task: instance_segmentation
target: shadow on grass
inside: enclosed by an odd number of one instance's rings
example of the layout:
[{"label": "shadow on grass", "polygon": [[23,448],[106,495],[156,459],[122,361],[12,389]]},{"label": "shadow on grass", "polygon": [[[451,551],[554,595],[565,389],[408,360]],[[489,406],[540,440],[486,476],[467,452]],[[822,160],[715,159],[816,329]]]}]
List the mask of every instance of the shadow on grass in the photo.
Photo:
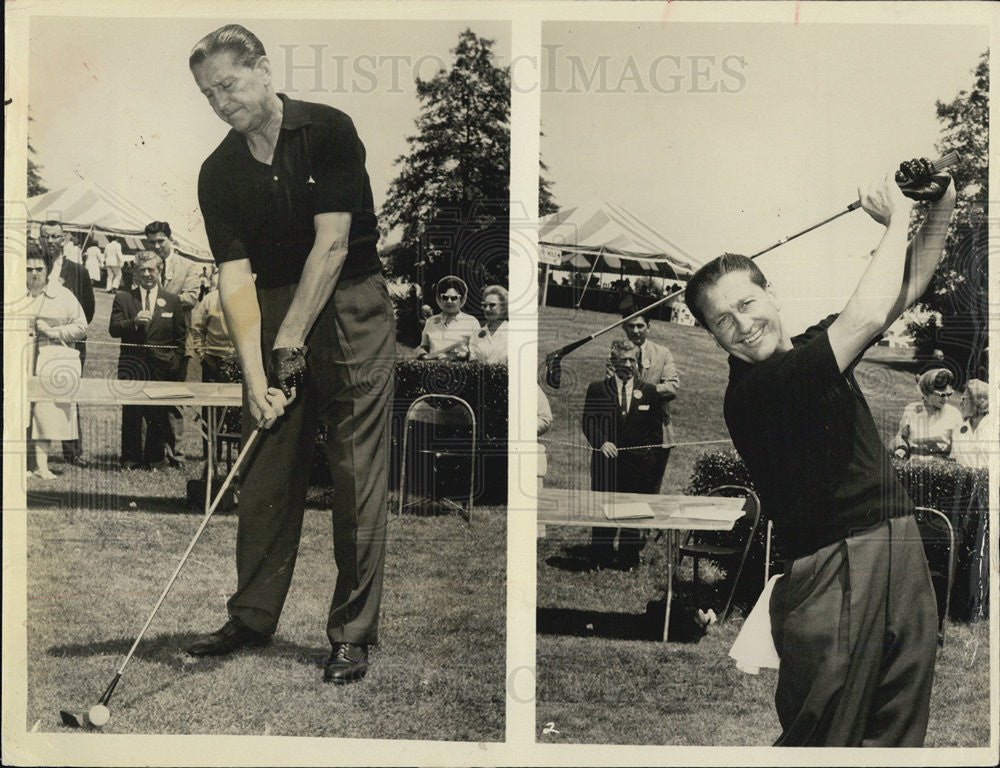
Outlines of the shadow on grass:
[{"label": "shadow on grass", "polygon": [[536,618],[536,625],[538,634],[586,637],[596,637],[621,640],[659,640],[662,636],[663,613],[661,608],[659,615],[660,620],[658,626],[655,620],[655,612],[651,612],[648,608],[646,614],[631,614],[618,612],[538,607]]},{"label": "shadow on grass", "polygon": [[[71,490],[30,490],[26,495],[28,507],[59,509],[75,509],[79,508],[158,513],[173,514],[196,514],[204,511],[202,506],[190,504],[185,497],[140,496],[132,494],[101,492],[97,494],[70,489]],[[228,513],[220,508],[215,514],[221,515]]]},{"label": "shadow on grass", "polygon": [[[321,666],[329,655],[329,648],[309,647],[278,639],[263,647],[243,649],[224,656],[208,657],[195,657],[187,655],[184,650],[203,635],[197,633],[185,632],[172,634],[163,634],[143,639],[136,650],[135,658],[163,665],[170,668],[187,672],[205,672],[215,670],[227,660],[239,655],[248,655],[278,657],[309,666]],[[52,646],[45,651],[49,656],[60,657],[117,656],[125,657],[135,639],[119,638],[111,640],[79,644],[67,644]]]}]

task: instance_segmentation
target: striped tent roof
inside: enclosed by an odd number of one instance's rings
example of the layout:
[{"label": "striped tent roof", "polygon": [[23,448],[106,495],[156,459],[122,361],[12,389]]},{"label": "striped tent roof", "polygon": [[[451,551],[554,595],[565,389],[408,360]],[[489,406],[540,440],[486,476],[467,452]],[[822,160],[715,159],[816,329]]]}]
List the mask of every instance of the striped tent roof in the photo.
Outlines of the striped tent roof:
[{"label": "striped tent roof", "polygon": [[547,249],[553,249],[563,253],[563,264],[581,253],[590,259],[602,258],[607,267],[614,270],[621,269],[631,272],[656,272],[680,278],[688,277],[700,266],[700,262],[627,209],[598,199],[593,199],[575,207],[562,209],[558,212],[542,218],[539,225],[539,243]]},{"label": "striped tent roof", "polygon": [[[95,238],[102,245],[107,244],[103,233],[113,234],[124,237],[128,246],[138,250],[145,247],[143,239],[145,225],[151,221],[162,219],[143,210],[117,191],[93,182],[80,181],[70,186],[28,198],[28,216],[30,221],[36,224],[50,219],[60,221],[66,230],[84,232],[94,229]],[[175,227],[173,237],[183,254],[201,261],[210,261],[211,257],[206,250],[178,233]]]}]

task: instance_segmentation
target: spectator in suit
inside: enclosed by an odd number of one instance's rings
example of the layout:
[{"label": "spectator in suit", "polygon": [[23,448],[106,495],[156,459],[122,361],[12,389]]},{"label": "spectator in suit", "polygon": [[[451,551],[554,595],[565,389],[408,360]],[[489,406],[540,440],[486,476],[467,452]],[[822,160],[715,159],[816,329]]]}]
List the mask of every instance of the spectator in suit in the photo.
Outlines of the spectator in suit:
[{"label": "spectator in suit", "polygon": [[671,401],[676,398],[679,388],[679,378],[672,354],[666,346],[655,344],[647,339],[651,324],[651,313],[647,312],[624,323],[624,330],[627,337],[638,349],[637,358],[638,380],[655,386],[662,420],[662,447],[654,450],[656,461],[651,479],[655,493],[659,492],[674,438],[671,422]]},{"label": "spectator in suit", "polygon": [[[65,236],[61,223],[50,219],[40,226],[40,241],[45,259],[49,269],[49,281],[66,288],[73,294],[82,307],[87,324],[93,320],[95,309],[95,301],[92,282],[86,269],[80,264],[66,258],[64,254]],[[84,468],[90,464],[83,456],[82,440],[77,429],[77,439],[62,441],[62,455],[66,462]],[[80,362],[82,371],[86,355],[86,340],[80,340],[75,345],[80,354]]]},{"label": "spectator in suit", "polygon": [[[190,329],[192,325],[192,311],[198,301],[201,287],[199,267],[192,261],[175,252],[170,225],[164,221],[154,221],[145,226],[145,237],[151,248],[161,259],[161,280],[164,291],[174,294],[179,298],[185,317],[186,327]],[[167,411],[170,430],[167,435],[166,448],[168,457],[174,462],[183,462],[182,438],[184,429],[183,414],[178,406],[168,406]],[[185,347],[178,380],[186,380],[189,360],[193,353],[190,335]]]},{"label": "spectator in suit", "polygon": [[[135,279],[138,284],[131,292],[119,291],[114,300],[109,327],[110,336],[123,340],[118,365],[118,379],[178,381],[187,337],[187,327],[182,305],[177,296],[160,288],[160,257],[153,252],[145,251],[139,254],[135,263]],[[165,406],[125,405],[122,416],[122,464],[125,469],[158,467],[171,460],[165,455],[165,443],[169,426]],[[145,445],[142,439],[142,423],[146,425]]]},{"label": "spectator in suit", "polygon": [[[658,493],[659,478],[653,475],[660,462],[656,448],[635,448],[639,446],[659,445],[662,437],[662,419],[656,387],[637,378],[638,347],[627,339],[612,342],[609,363],[612,375],[590,384],[587,391],[581,427],[593,450],[591,457],[591,490],[642,493]],[[638,565],[642,543],[641,530],[620,528],[617,563],[614,558],[615,528],[594,527],[592,533],[591,558],[597,567],[616,566],[627,571]]]}]

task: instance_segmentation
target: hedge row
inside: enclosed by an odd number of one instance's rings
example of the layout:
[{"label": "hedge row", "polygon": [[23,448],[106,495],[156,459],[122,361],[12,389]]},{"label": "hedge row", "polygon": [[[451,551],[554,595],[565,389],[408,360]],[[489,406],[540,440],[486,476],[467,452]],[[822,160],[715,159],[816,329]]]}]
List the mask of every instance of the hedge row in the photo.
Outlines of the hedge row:
[{"label": "hedge row", "polygon": [[[917,462],[892,458],[892,465],[915,505],[935,508],[948,515],[954,529],[957,543],[955,579],[951,596],[951,618],[957,621],[976,620],[986,614],[989,567],[981,553],[988,522],[988,478],[986,469],[972,469],[947,461]],[[704,453],[695,463],[687,493],[699,496],[720,485],[735,484],[755,489],[745,465],[734,449]],[[761,519],[744,568],[745,574],[736,597],[737,603],[745,607],[753,604],[759,594],[763,581],[765,546],[768,511],[764,505]],[[780,543],[776,542],[772,549],[772,566],[781,559]]]}]

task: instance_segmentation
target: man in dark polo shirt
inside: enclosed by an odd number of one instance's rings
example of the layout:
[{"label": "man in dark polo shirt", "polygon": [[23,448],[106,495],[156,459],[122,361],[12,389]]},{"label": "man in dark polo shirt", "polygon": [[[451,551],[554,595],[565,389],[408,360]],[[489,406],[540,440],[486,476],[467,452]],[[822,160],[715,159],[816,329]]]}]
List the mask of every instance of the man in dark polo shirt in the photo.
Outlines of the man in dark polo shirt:
[{"label": "man in dark polo shirt", "polygon": [[[896,184],[887,176],[859,193],[863,208],[887,228],[845,309],[792,338],[787,334],[767,281],[752,260],[728,254],[704,265],[690,280],[684,296],[689,309],[730,355],[730,378],[723,409],[731,437],[748,468],[789,563],[770,600],[772,636],[781,659],[775,701],[782,730],[777,746],[923,746],[936,650],[937,608],[911,500],[899,483],[852,371],[863,353],[926,288],[942,254],[955,194],[947,175],[933,175],[925,160],[902,164]],[[903,194],[933,201],[926,219],[909,245],[906,240],[912,202]]]},{"label": "man in dark polo shirt", "polygon": [[193,49],[189,62],[194,79],[217,115],[233,129],[203,164],[199,179],[199,198],[213,255],[219,265],[220,299],[244,376],[244,437],[260,422],[268,429],[242,478],[237,543],[238,589],[228,602],[229,623],[187,649],[193,655],[223,655],[244,646],[265,645],[274,634],[292,575],[300,535],[317,422],[321,419],[329,429],[326,450],[334,485],[332,508],[337,579],[326,629],[334,651],[325,666],[324,679],[338,684],[362,679],[368,667],[368,646],[376,642],[384,565],[389,427],[395,345],[393,311],[376,252],[377,229],[363,146],[349,117],[332,107],[294,100],[274,91],[270,63],[258,38],[240,25],[227,25],[206,36]]}]

